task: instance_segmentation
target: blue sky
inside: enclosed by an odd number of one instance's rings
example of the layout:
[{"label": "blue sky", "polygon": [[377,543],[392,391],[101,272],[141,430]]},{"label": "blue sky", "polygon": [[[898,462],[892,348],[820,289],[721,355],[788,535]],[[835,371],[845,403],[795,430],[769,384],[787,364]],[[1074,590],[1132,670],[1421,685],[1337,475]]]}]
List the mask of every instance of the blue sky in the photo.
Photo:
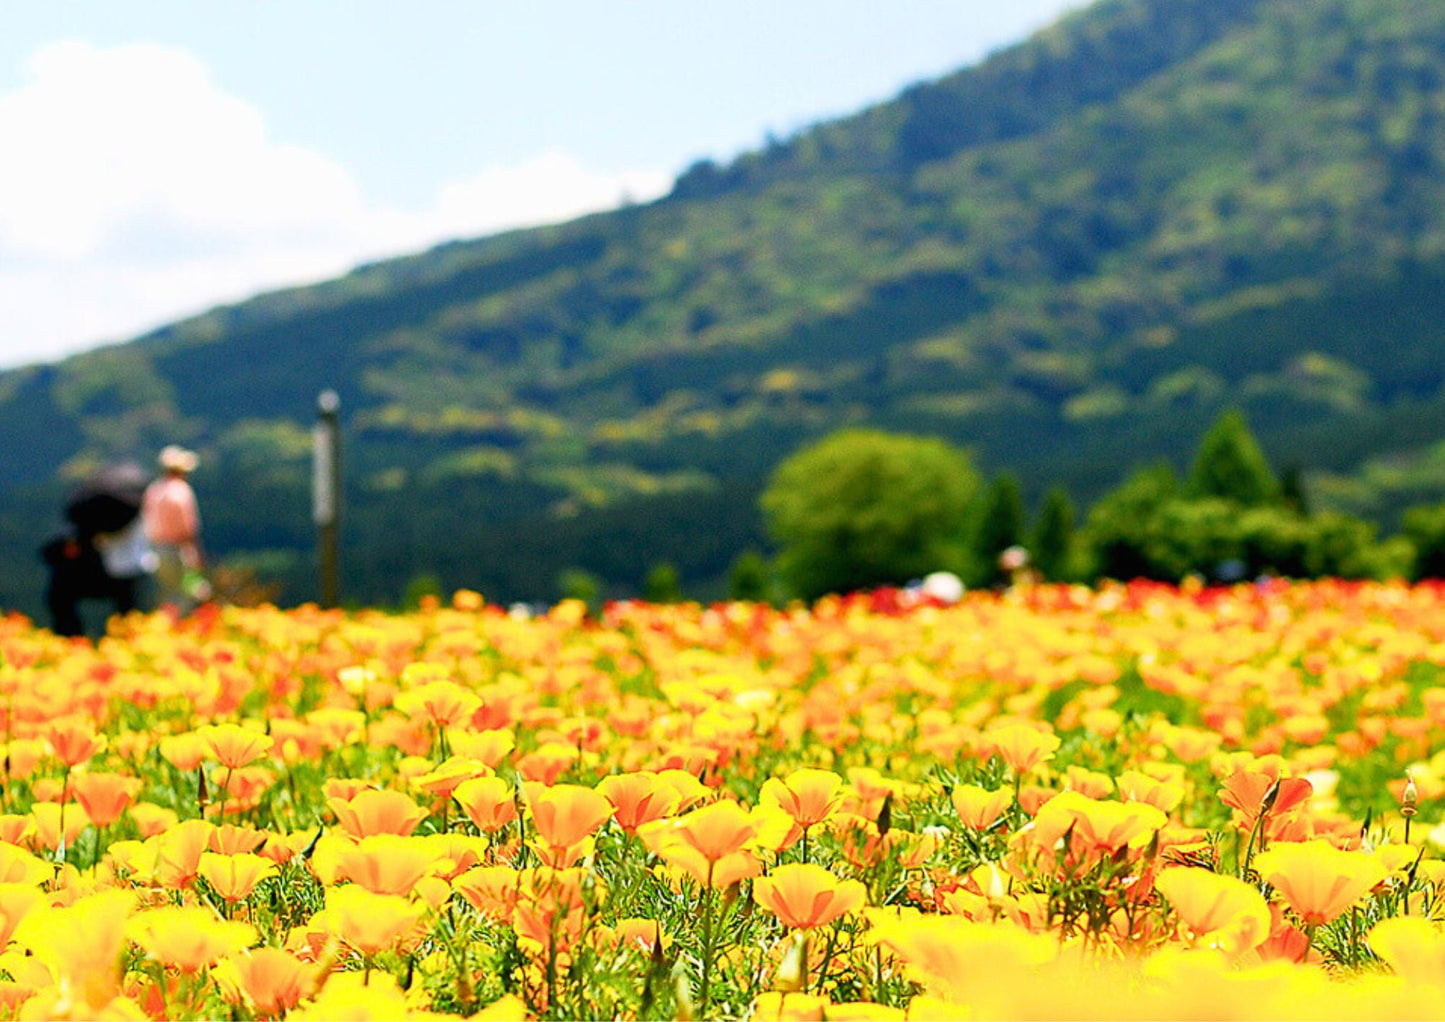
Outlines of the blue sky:
[{"label": "blue sky", "polygon": [[325,279],[361,261],[418,250],[441,241],[556,220],[663,193],[676,173],[698,158],[725,159],[779,136],[888,98],[908,84],[955,70],[1085,4],[1080,0],[828,0],[564,0],[384,0],[5,0],[0,49],[0,272],[0,366],[53,359],[274,287]]}]

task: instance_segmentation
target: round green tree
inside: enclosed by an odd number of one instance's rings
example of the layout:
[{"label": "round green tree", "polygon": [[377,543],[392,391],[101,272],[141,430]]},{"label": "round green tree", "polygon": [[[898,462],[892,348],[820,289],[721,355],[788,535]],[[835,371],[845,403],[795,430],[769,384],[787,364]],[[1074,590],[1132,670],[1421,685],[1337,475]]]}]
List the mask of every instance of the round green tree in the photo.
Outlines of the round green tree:
[{"label": "round green tree", "polygon": [[779,548],[778,573],[793,593],[808,600],[827,593],[901,583],[935,570],[956,568],[962,552],[962,532],[968,507],[980,481],[967,456],[942,440],[870,430],[843,430],[791,455],[775,471],[760,501],[768,528]]},{"label": "round green tree", "polygon": [[1202,439],[1192,466],[1186,488],[1187,496],[1194,498],[1220,498],[1234,501],[1244,506],[1258,506],[1278,502],[1281,496],[1280,486],[1241,412],[1230,409],[1218,419]]}]

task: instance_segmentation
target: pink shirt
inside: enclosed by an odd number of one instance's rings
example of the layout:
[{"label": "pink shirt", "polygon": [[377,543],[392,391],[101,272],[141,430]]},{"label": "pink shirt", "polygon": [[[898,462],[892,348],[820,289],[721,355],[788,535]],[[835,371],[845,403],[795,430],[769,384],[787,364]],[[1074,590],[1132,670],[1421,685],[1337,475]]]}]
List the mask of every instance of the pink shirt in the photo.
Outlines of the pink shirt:
[{"label": "pink shirt", "polygon": [[153,544],[177,546],[196,542],[200,526],[199,515],[194,492],[187,481],[179,476],[168,475],[153,482],[145,492],[142,509],[147,536]]}]

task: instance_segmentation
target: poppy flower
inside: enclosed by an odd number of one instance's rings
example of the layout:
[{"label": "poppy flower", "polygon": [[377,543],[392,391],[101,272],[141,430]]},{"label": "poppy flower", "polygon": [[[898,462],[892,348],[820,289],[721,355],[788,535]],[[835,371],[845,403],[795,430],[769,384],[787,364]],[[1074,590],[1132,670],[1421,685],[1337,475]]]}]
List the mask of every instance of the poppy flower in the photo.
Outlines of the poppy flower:
[{"label": "poppy flower", "polygon": [[437,860],[431,849],[418,839],[389,834],[367,836],[353,846],[342,848],[339,855],[339,871],[346,878],[375,894],[409,895],[420,879],[432,872]]},{"label": "poppy flower", "polygon": [[1271,919],[1267,904],[1256,888],[1234,877],[1217,874],[1201,868],[1177,867],[1162,870],[1154,881],[1155,888],[1166,897],[1180,918],[1197,937],[1232,952],[1256,947],[1270,935]]},{"label": "poppy flower", "polygon": [[212,852],[203,852],[200,857],[196,870],[226,902],[234,904],[249,897],[260,881],[279,874],[276,865],[268,859],[252,853],[220,854]]},{"label": "poppy flower", "polygon": [[132,802],[143,786],[141,779],[113,773],[96,773],[80,772],[71,779],[71,785],[76,799],[94,825],[98,827],[107,827],[115,822]]},{"label": "poppy flower", "polygon": [[81,806],[72,805],[67,807],[52,802],[43,802],[34,804],[29,815],[35,826],[31,838],[35,847],[56,850],[63,846],[70,849],[90,822]]},{"label": "poppy flower", "polygon": [[596,790],[612,804],[614,817],[626,834],[634,834],[641,825],[666,816],[673,812],[679,800],[676,789],[654,772],[636,772],[605,777],[599,782]]},{"label": "poppy flower", "polygon": [[1304,778],[1281,778],[1266,772],[1254,770],[1237,770],[1224,782],[1218,798],[1233,809],[1235,825],[1248,832],[1253,829],[1262,811],[1267,811],[1273,816],[1278,817],[1307,802],[1313,793],[1313,785]]},{"label": "poppy flower", "polygon": [[1309,925],[1325,924],[1339,916],[1388,875],[1388,868],[1372,855],[1361,851],[1342,851],[1323,839],[1317,839],[1302,843],[1277,843],[1253,858],[1253,865],[1261,877],[1278,891],[1288,905]]},{"label": "poppy flower", "polygon": [[[460,726],[468,721],[482,703],[477,695],[453,681],[437,680],[405,690],[396,697],[393,705],[409,717],[426,722],[439,730]],[[412,668],[424,665],[411,665],[403,674],[403,681],[408,681]]]},{"label": "poppy flower", "polygon": [[364,954],[374,954],[388,949],[414,934],[427,910],[426,906],[396,895],[377,894],[355,884],[328,888],[322,917],[325,929]]},{"label": "poppy flower", "polygon": [[121,959],[131,916],[137,901],[136,896],[128,891],[108,890],[78,900],[70,906],[41,910],[37,907],[22,918],[13,939],[41,960],[60,984],[70,987],[70,1011],[80,1017],[101,1017],[100,1011],[120,995]]},{"label": "poppy flower", "polygon": [[509,921],[518,896],[519,884],[519,872],[515,869],[503,866],[479,866],[464,873],[453,881],[453,889],[459,893],[481,913],[496,922]]},{"label": "poppy flower", "polygon": [[1439,986],[1440,978],[1445,975],[1445,935],[1436,923],[1419,916],[1398,916],[1380,921],[1368,932],[1366,939],[1371,949],[1392,968],[1395,974],[1408,982]]},{"label": "poppy flower", "polygon": [[595,790],[577,785],[555,785],[542,791],[532,799],[533,823],[542,844],[544,860],[556,868],[563,868],[576,859],[582,843],[613,815],[612,804]]},{"label": "poppy flower", "polygon": [[453,755],[434,769],[411,779],[411,784],[418,789],[431,795],[445,799],[451,798],[456,788],[465,781],[488,774],[491,769],[479,761]]},{"label": "poppy flower", "polygon": [[43,732],[54,756],[69,769],[87,761],[104,749],[105,741],[104,735],[98,735],[91,721],[75,716],[57,718]]},{"label": "poppy flower", "polygon": [[994,824],[1013,801],[1013,793],[1007,789],[990,791],[976,785],[962,784],[955,786],[949,796],[963,824],[974,831],[984,831]]},{"label": "poppy flower", "polygon": [[353,838],[359,839],[375,834],[410,835],[429,814],[404,793],[392,790],[365,789],[348,800],[333,798],[327,799],[327,807],[335,814],[342,829]]},{"label": "poppy flower", "polygon": [[648,848],[668,863],[683,870],[699,882],[715,888],[723,887],[761,872],[761,863],[747,848],[757,838],[761,824],[754,816],[733,802],[723,800],[693,811],[685,816],[662,819],[643,826],[638,833]]},{"label": "poppy flower", "polygon": [[1066,791],[1044,804],[1038,812],[1035,822],[1039,834],[1062,836],[1072,829],[1074,839],[1089,849],[1104,853],[1114,853],[1127,846],[1146,841],[1167,824],[1167,817],[1159,809],[1144,803],[1093,800],[1075,792]]},{"label": "poppy flower", "polygon": [[25,883],[0,883],[0,951],[7,946],[17,927],[28,912],[41,900],[42,892],[36,885]]},{"label": "poppy flower", "polygon": [[982,737],[982,748],[986,754],[996,754],[1018,775],[1026,774],[1040,763],[1049,760],[1062,743],[1056,734],[1025,724],[1012,724],[986,731]]},{"label": "poppy flower", "polygon": [[274,741],[270,736],[252,728],[230,723],[204,726],[196,732],[207,755],[217,760],[222,766],[235,770],[245,766],[266,755],[272,748]]},{"label": "poppy flower", "polygon": [[257,1013],[264,1016],[278,1016],[296,1006],[300,1001],[313,993],[316,983],[315,970],[286,950],[270,947],[261,947],[233,956],[230,960],[236,971],[242,992]]},{"label": "poppy flower", "polygon": [[844,796],[842,789],[843,778],[831,771],[807,768],[794,771],[784,778],[770,778],[764,783],[760,793],[760,802],[780,808],[790,816],[798,827],[805,831],[828,818],[840,805]]},{"label": "poppy flower", "polygon": [[195,732],[187,732],[177,735],[162,737],[158,745],[161,756],[182,772],[191,772],[197,769],[207,754],[209,748],[203,737]]},{"label": "poppy flower", "polygon": [[156,838],[157,847],[155,871],[157,880],[167,887],[180,888],[188,886],[198,875],[201,856],[207,851],[214,825],[205,820],[188,820],[177,825]]},{"label": "poppy flower", "polygon": [[841,880],[826,868],[810,863],[791,863],[775,868],[770,875],[757,878],[753,883],[753,897],[758,904],[775,914],[783,924],[795,929],[811,929],[830,924],[845,914],[861,908],[866,900],[866,889],[861,882],[854,880]]},{"label": "poppy flower", "polygon": [[131,919],[127,925],[128,934],[152,959],[186,974],[193,974],[211,966],[223,956],[236,953],[254,943],[257,938],[256,930],[248,924],[222,920],[210,909],[198,906],[173,906],[149,910]]},{"label": "poppy flower", "polygon": [[484,833],[493,833],[515,820],[517,815],[514,789],[503,779],[494,775],[474,778],[463,782],[453,791],[453,796],[471,821]]}]

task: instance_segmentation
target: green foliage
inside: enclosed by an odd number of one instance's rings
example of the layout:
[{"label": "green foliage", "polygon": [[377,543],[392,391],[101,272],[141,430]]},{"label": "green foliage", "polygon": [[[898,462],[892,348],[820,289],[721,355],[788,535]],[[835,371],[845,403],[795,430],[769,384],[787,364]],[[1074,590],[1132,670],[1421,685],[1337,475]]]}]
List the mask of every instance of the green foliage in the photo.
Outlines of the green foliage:
[{"label": "green foliage", "polygon": [[683,594],[677,568],[671,564],[664,562],[656,565],[649,571],[643,583],[642,594],[643,599],[652,603],[675,603],[683,601]]},{"label": "green foliage", "polygon": [[1011,473],[1003,473],[994,479],[986,492],[973,527],[970,548],[975,568],[971,582],[975,585],[992,585],[1004,580],[1005,572],[999,564],[999,557],[1005,549],[1024,543],[1024,517],[1023,502],[1019,480]]},{"label": "green foliage", "polygon": [[940,440],[865,430],[844,430],[793,454],[778,467],[760,501],[770,531],[781,548],[778,571],[795,594],[809,599],[828,592],[899,583],[937,569],[955,566],[960,558],[959,537],[967,507],[979,481],[966,455]]},{"label": "green foliage", "polygon": [[753,602],[770,602],[773,596],[773,581],[771,568],[766,558],[756,549],[747,549],[738,555],[730,568],[728,594],[729,600]]},{"label": "green foliage", "polygon": [[1246,507],[1268,504],[1280,499],[1280,487],[1241,412],[1234,408],[1219,418],[1200,443],[1186,485],[1186,494],[1193,498],[1219,498]]},{"label": "green foliage", "polygon": [[1414,547],[1414,559],[1412,573],[1413,579],[1434,578],[1445,578],[1445,504],[1411,508],[1405,513],[1403,521],[1403,534]]},{"label": "green foliage", "polygon": [[435,572],[423,571],[411,576],[402,592],[402,605],[405,610],[416,610],[426,598],[440,599],[443,595],[443,588],[441,580]]},{"label": "green foliage", "polygon": [[557,585],[563,599],[576,600],[586,604],[594,613],[600,606],[603,584],[601,580],[591,573],[579,568],[570,568],[563,571],[559,577]]},{"label": "green foliage", "polygon": [[1046,581],[1064,581],[1074,576],[1074,508],[1068,493],[1063,488],[1055,486],[1048,491],[1041,507],[1030,544],[1033,564]]}]

